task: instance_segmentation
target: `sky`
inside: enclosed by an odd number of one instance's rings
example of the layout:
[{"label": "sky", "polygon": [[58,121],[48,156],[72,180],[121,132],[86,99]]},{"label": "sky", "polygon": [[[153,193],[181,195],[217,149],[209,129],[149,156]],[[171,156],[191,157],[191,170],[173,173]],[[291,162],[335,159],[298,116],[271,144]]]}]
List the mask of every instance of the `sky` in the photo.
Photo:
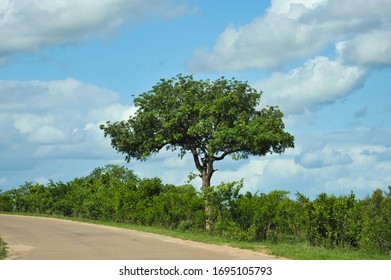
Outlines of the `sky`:
[{"label": "sky", "polygon": [[[133,103],[133,97],[149,90],[162,78],[170,78],[182,73],[198,79],[236,78],[263,92],[259,108],[277,104],[283,113],[286,130],[295,136],[295,147],[280,155],[276,154],[236,161],[229,159],[216,163],[217,170],[212,179],[212,184],[244,179],[244,191],[267,193],[277,189],[314,197],[321,193],[346,195],[353,191],[359,198],[369,195],[377,188],[386,190],[391,181],[391,0],[275,0],[271,1],[141,0],[0,0],[0,189],[7,190],[29,182],[46,184],[49,180],[66,182],[74,178],[86,176],[95,168],[109,164],[121,164],[133,170],[141,177],[161,177],[164,183],[182,185],[196,169],[189,155],[181,160],[176,152],[164,151],[144,162],[132,161],[126,163],[123,155],[117,154],[99,128],[102,123],[127,119],[137,110]],[[197,178],[193,183],[198,188],[201,183]]]}]

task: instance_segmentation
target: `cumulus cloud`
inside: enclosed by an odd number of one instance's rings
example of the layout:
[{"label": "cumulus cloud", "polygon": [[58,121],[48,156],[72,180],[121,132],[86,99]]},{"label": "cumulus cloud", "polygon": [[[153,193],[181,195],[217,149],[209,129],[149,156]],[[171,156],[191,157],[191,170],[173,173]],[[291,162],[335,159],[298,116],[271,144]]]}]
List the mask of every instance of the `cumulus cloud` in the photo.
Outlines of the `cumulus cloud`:
[{"label": "cumulus cloud", "polygon": [[191,11],[185,6],[176,7],[171,0],[160,1],[156,0],[97,0],[93,1],[87,0],[72,0],[68,1],[58,0],[43,0],[39,1],[27,0],[2,0],[0,4],[0,64],[5,63],[8,56],[17,53],[33,51],[50,46],[75,43],[94,35],[103,35],[112,33],[120,26],[126,23],[135,23],[150,17],[173,18]]},{"label": "cumulus cloud", "polygon": [[295,158],[295,162],[307,168],[320,168],[330,166],[343,165],[350,164],[353,162],[352,158],[348,155],[337,149],[328,146],[324,146],[321,150],[315,151],[305,151]]},{"label": "cumulus cloud", "polygon": [[269,9],[266,14],[254,19],[251,23],[237,27],[230,25],[218,38],[212,51],[196,50],[194,57],[188,64],[188,68],[193,71],[216,70],[236,70],[256,68],[276,69],[297,60],[309,57],[317,54],[329,45],[348,40],[346,46],[348,55],[353,62],[368,64],[385,64],[390,65],[390,56],[387,52],[391,43],[389,33],[391,2],[386,0],[374,0],[364,1],[348,0],[344,1],[334,0],[273,0]]},{"label": "cumulus cloud", "polygon": [[7,133],[2,133],[0,137],[2,160],[0,167],[11,170],[31,169],[38,164],[40,160],[55,159],[65,159],[112,158],[115,154],[99,129],[99,124],[110,120],[114,121],[126,119],[135,112],[135,107],[122,105],[118,101],[118,95],[114,92],[72,79],[45,82],[39,81],[0,81],[0,108],[1,112],[0,130]]},{"label": "cumulus cloud", "polygon": [[351,63],[355,64],[364,65],[368,67],[387,66],[391,65],[391,31],[387,29],[388,30],[374,30],[374,31],[358,35],[353,39],[348,41],[340,42],[338,46],[338,55],[345,60]]},{"label": "cumulus cloud", "polygon": [[338,61],[329,59],[325,57],[316,57],[305,62],[303,65],[293,69],[287,73],[279,72],[275,72],[269,77],[254,83],[254,87],[264,92],[263,99],[264,104],[280,106],[285,114],[301,114],[306,111],[310,111],[319,104],[330,102],[348,94],[353,90],[362,86],[366,73],[365,69],[357,66],[347,66]]},{"label": "cumulus cloud", "polygon": [[386,147],[379,147],[375,148],[371,147],[370,149],[366,149],[361,152],[361,155],[370,157],[371,158],[375,158],[375,160],[379,163],[387,162],[391,162],[391,149]]},{"label": "cumulus cloud", "polygon": [[391,129],[352,129],[335,132],[301,134],[297,136],[295,148],[282,155],[273,155],[262,158],[254,157],[242,163],[236,162],[228,168],[223,168],[216,172],[213,179],[215,185],[222,181],[231,181],[243,178],[245,183],[245,190],[267,192],[277,189],[290,191],[292,196],[298,191],[308,196],[314,197],[322,192],[333,193],[337,195],[349,194],[353,190],[359,197],[364,197],[377,188],[385,189],[390,184],[391,176],[388,171],[391,166],[391,149],[388,144],[388,138],[391,134]]},{"label": "cumulus cloud", "polygon": [[[371,130],[362,131],[358,130],[342,131],[338,135],[333,133],[318,135],[307,140],[317,141],[319,136],[323,136],[329,141],[329,145],[324,148],[312,149],[310,144],[307,146],[302,145],[302,150],[295,159],[295,163],[305,168],[306,172],[303,173],[303,177],[310,182],[312,179],[315,193],[316,187],[323,191],[338,193],[344,191],[346,194],[352,190],[356,193],[362,195],[368,195],[373,190],[377,188],[381,188],[385,189],[389,184],[391,177],[387,171],[391,166],[390,149],[384,146],[384,141],[371,141],[371,132],[379,133]],[[388,135],[391,131],[385,130],[383,135]],[[379,155],[384,155],[380,159]]]}]

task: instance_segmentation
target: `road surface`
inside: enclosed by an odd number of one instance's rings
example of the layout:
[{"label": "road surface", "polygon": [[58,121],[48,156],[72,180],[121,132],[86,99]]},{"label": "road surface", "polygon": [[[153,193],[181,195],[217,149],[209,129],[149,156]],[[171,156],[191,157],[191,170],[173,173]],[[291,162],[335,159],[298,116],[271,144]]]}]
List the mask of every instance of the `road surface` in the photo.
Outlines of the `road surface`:
[{"label": "road surface", "polygon": [[0,236],[7,243],[8,251],[7,259],[42,260],[152,260],[210,260],[215,259],[222,260],[233,259],[262,260],[279,259],[267,254],[233,248],[226,246],[213,245],[167,237],[159,235],[131,230],[51,218],[8,215],[0,214]]}]

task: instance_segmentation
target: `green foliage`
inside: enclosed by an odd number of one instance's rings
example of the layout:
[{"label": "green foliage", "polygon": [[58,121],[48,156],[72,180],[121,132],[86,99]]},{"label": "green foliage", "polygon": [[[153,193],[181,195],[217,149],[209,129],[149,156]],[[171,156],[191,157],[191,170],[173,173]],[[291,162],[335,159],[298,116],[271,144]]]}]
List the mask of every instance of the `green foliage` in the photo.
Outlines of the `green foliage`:
[{"label": "green foliage", "polygon": [[207,201],[210,208],[209,218],[212,225],[212,232],[223,234],[232,235],[232,231],[236,230],[236,226],[233,220],[233,213],[235,206],[235,202],[238,197],[239,191],[243,186],[243,182],[233,182],[229,183],[222,183],[215,187],[211,187],[203,190],[205,201]]},{"label": "green foliage", "polygon": [[386,253],[391,254],[391,187],[389,187],[389,192],[384,195],[380,189],[375,190],[371,196],[367,198],[360,204],[360,208],[362,217],[362,229],[360,242],[360,247],[366,250],[378,250]]},{"label": "green foliage", "polygon": [[[176,186],[164,183],[158,178],[139,178],[132,171],[120,166],[110,165],[94,170],[86,177],[74,179],[67,183],[50,181],[47,185],[26,183],[17,188],[0,193],[0,211],[45,214],[51,214],[102,221],[109,221],[148,226],[156,226],[184,232],[205,232],[205,221],[209,220],[211,227],[207,234],[235,241],[259,241],[276,244],[283,242],[290,244],[307,244],[313,247],[321,247],[328,250],[333,248],[358,250],[370,254],[374,252],[385,254],[391,254],[391,186],[388,192],[377,190],[363,200],[357,200],[353,194],[339,197],[322,193],[313,201],[298,192],[294,200],[288,197],[288,192],[276,190],[269,193],[242,193],[243,181],[224,183],[198,191],[191,185]],[[207,207],[209,212],[204,212]]]},{"label": "green foliage", "polygon": [[243,185],[243,181],[239,182],[223,183],[216,187],[212,187],[204,192],[207,201],[211,203],[212,208],[211,215],[214,233],[240,240],[254,241],[267,240],[277,241],[284,237],[295,234],[299,235],[301,224],[298,224],[298,216],[300,212],[296,211],[297,203],[288,198],[288,192],[282,191],[274,191],[267,194],[252,194],[248,192],[244,195],[239,193]]},{"label": "green foliage", "polygon": [[158,178],[148,178],[140,179],[131,171],[122,166],[108,165],[101,168],[97,168],[84,178],[76,178],[67,183],[50,181],[46,186],[39,184],[26,183],[18,188],[10,190],[0,194],[0,211],[31,213],[53,214],[83,218],[94,220],[128,222],[143,225],[158,225],[173,229],[180,228],[184,230],[198,230],[204,226],[205,217],[204,212],[204,203],[202,195],[191,185],[178,186],[166,185]]},{"label": "green foliage", "polygon": [[0,238],[0,260],[6,257],[7,253],[6,247],[6,243]]},{"label": "green foliage", "polygon": [[209,187],[215,161],[222,160],[229,155],[236,159],[245,158],[251,155],[263,156],[270,152],[281,153],[287,148],[294,146],[294,137],[285,131],[282,119],[283,113],[276,107],[268,107],[258,111],[257,107],[260,101],[261,93],[252,88],[245,82],[241,82],[234,79],[228,80],[221,78],[215,81],[194,80],[192,76],[185,76],[180,75],[168,80],[163,79],[150,90],[135,98],[134,102],[138,109],[135,115],[124,121],[112,123],[108,122],[100,127],[104,131],[104,135],[110,137],[112,146],[119,152],[125,154],[127,162],[131,159],[144,160],[150,156],[156,154],[164,147],[168,150],[179,150],[179,156],[183,157],[187,152],[191,152],[196,167],[203,179],[203,187]]},{"label": "green foliage", "polygon": [[311,245],[329,247],[356,247],[360,230],[359,213],[357,207],[357,202],[353,193],[349,196],[336,197],[333,195],[329,196],[323,192],[312,202],[306,199],[307,228],[309,241]]},{"label": "green foliage", "polygon": [[2,190],[0,190],[0,212],[10,212],[14,210],[14,203],[12,199],[11,193],[10,192],[2,193]]},{"label": "green foliage", "polygon": [[204,203],[202,197],[192,185],[185,185],[177,187],[171,185],[167,185],[162,193],[154,198],[153,203],[157,212],[156,219],[159,224],[168,228],[173,229],[177,228],[183,231],[203,229],[205,220],[204,209]]}]

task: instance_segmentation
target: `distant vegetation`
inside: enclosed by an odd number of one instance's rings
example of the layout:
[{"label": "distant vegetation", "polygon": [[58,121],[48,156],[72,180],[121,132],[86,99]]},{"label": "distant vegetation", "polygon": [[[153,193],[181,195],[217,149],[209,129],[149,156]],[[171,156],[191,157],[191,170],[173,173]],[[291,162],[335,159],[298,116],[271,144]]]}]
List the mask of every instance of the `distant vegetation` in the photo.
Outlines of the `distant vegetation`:
[{"label": "distant vegetation", "polygon": [[0,192],[0,211],[59,215],[105,221],[111,221],[151,226],[158,226],[184,232],[205,232],[205,200],[211,205],[209,234],[233,240],[299,243],[305,242],[313,247],[334,248],[350,248],[370,252],[380,252],[384,254],[391,254],[391,185],[386,193],[378,189],[363,200],[356,199],[354,194],[338,197],[321,193],[313,201],[298,192],[295,199],[288,198],[288,192],[276,190],[267,194],[261,193],[240,192],[243,186],[242,182],[223,183],[200,192],[191,185],[176,186],[164,183],[158,178],[148,178],[140,179],[133,171],[121,166],[109,165],[102,168],[98,168],[86,177],[74,179],[68,183],[50,181],[47,185],[27,183],[14,189]]}]

